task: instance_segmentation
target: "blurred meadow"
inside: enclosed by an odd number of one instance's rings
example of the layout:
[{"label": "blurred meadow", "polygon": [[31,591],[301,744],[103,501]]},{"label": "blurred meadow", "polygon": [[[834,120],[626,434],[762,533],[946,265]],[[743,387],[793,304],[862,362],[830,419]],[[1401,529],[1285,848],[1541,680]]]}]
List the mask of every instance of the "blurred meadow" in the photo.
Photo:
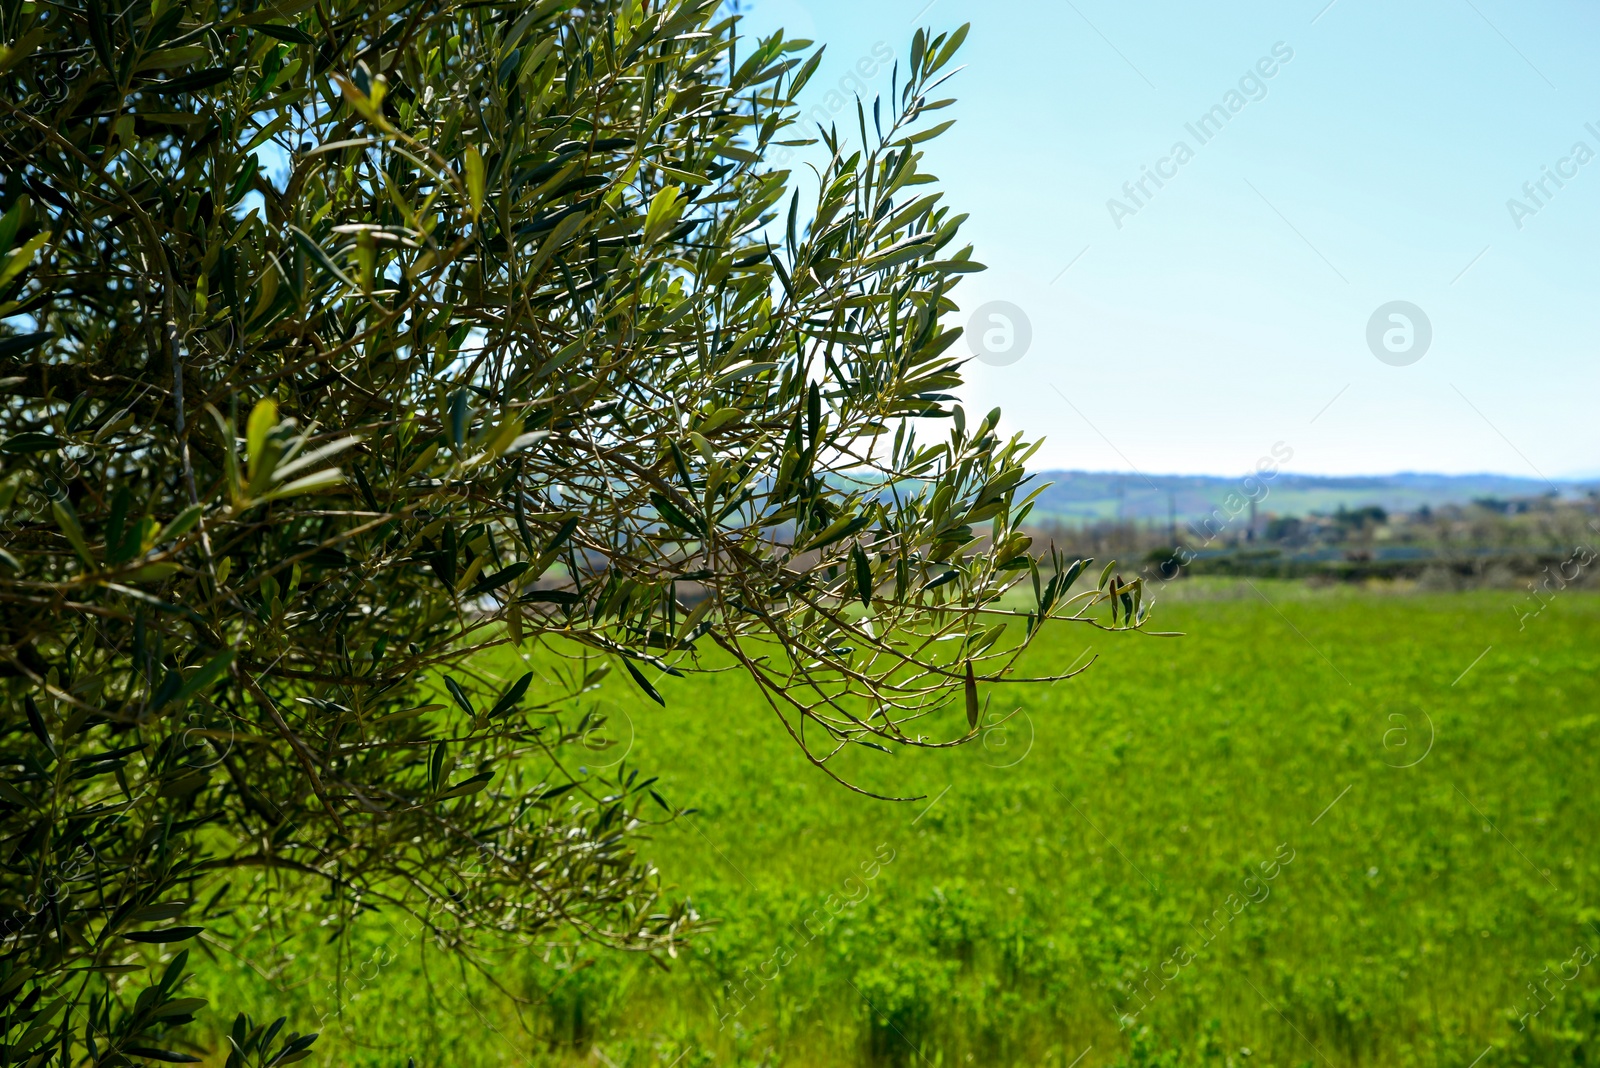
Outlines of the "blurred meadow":
[{"label": "blurred meadow", "polygon": [[711,928],[669,967],[558,943],[506,951],[477,975],[381,911],[334,939],[313,904],[293,918],[238,915],[201,993],[238,1007],[294,1006],[289,1026],[322,1031],[328,1063],[401,1066],[419,1050],[433,1063],[571,1065],[1467,1065],[1492,1048],[1519,1065],[1588,1064],[1600,1015],[1600,988],[1588,948],[1597,944],[1595,738],[1600,729],[1600,597],[1569,591],[1535,618],[1519,618],[1512,592],[1426,593],[1401,589],[1193,579],[1158,594],[1160,623],[1185,638],[1109,635],[1056,623],[1027,662],[1039,672],[1095,662],[1073,681],[994,693],[980,743],[952,751],[859,755],[836,771],[865,787],[922,798],[897,805],[853,794],[804,762],[741,678],[663,679],[665,709],[643,702],[619,683],[599,692],[611,721],[593,734],[596,770],[624,758],[691,814],[657,830],[650,850],[672,897],[688,896]]}]

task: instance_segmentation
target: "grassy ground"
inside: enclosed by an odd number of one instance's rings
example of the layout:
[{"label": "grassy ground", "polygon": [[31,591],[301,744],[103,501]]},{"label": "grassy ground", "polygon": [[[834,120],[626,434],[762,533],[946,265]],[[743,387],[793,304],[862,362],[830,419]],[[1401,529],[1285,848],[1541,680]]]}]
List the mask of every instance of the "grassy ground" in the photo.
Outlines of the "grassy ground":
[{"label": "grassy ground", "polygon": [[[866,783],[926,795],[918,804],[890,805],[849,794],[803,763],[746,687],[731,677],[674,683],[666,710],[633,705],[631,762],[660,775],[668,797],[700,810],[658,836],[652,853],[673,884],[719,925],[667,974],[633,959],[524,950],[504,957],[496,978],[539,1002],[519,1015],[485,985],[376,918],[354,946],[343,1016],[322,1021],[325,1064],[416,1064],[807,1065],[1472,1065],[1590,1063],[1600,1022],[1600,971],[1577,946],[1599,948],[1600,597],[1569,592],[1520,629],[1511,593],[1386,596],[1264,584],[1212,600],[1188,596],[1159,609],[1160,626],[1188,631],[1182,640],[1118,639],[1061,625],[1033,653],[1040,669],[1098,656],[1092,671],[1074,682],[1009,693],[1023,714],[963,751],[860,759],[853,768]],[[223,961],[212,991],[223,1005],[297,1008],[290,1025],[311,1030],[334,955],[307,936],[294,960],[257,958],[254,971]]]}]

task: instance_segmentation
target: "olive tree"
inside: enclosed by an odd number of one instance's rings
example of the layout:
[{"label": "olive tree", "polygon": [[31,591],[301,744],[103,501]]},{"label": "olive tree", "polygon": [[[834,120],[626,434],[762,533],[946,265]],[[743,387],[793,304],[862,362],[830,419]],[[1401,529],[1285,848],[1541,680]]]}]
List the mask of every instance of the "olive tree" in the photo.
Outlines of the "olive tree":
[{"label": "olive tree", "polygon": [[[713,0],[280,0],[0,0],[0,387],[0,709],[0,823],[6,842],[0,873],[0,1061],[185,1059],[166,1035],[201,1008],[180,995],[188,957],[168,954],[263,885],[328,895],[341,916],[401,909],[456,952],[559,930],[622,949],[671,956],[697,919],[633,852],[638,833],[675,813],[641,770],[580,771],[581,695],[607,685],[659,703],[666,676],[714,668],[744,673],[803,755],[830,776],[843,749],[960,745],[1046,618],[1125,629],[1145,622],[1140,586],[1112,578],[1069,596],[1084,563],[1035,552],[1022,532],[1030,444],[962,411],[953,286],[978,265],[923,163],[963,34],[918,33],[883,97],[859,103],[844,129],[802,130],[795,101],[822,58],[806,41],[746,39]],[[229,1064],[283,1063],[306,1055],[311,1041],[239,1020]],[[796,174],[763,163],[780,144],[818,162]]]}]

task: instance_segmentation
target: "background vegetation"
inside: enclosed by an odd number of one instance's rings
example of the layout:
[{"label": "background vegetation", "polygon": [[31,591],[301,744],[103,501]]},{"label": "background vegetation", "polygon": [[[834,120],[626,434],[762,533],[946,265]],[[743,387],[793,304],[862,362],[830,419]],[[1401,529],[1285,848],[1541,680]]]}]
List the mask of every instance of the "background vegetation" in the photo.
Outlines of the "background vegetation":
[{"label": "background vegetation", "polygon": [[[649,850],[716,927],[668,972],[567,948],[505,956],[500,975],[531,1003],[520,1010],[374,919],[342,967],[364,978],[324,1034],[350,1063],[394,1064],[407,1042],[455,1063],[1071,1065],[1131,1065],[1465,1065],[1493,1046],[1483,1064],[1587,1065],[1600,1024],[1600,983],[1593,966],[1566,965],[1579,944],[1597,950],[1595,799],[1600,600],[1574,591],[1520,632],[1505,590],[1445,595],[1280,583],[1175,583],[1161,616],[1190,634],[1180,641],[1105,640],[1057,623],[1031,655],[1054,667],[1097,655],[1097,669],[1074,683],[1020,692],[1026,719],[945,760],[906,753],[874,773],[915,784],[938,801],[908,807],[863,803],[826,784],[746,717],[755,694],[731,681],[671,681],[667,709],[633,710],[632,758],[663,768],[663,783],[699,812],[659,832]],[[262,920],[242,923],[229,999],[292,999],[304,1018],[327,1009],[305,980],[340,966],[310,912],[276,950]],[[1293,854],[1264,892],[1249,879],[1285,845]],[[1181,943],[1194,957],[1165,988],[1151,982]],[[1222,926],[1214,913],[1253,896],[1257,899]],[[829,925],[813,918],[832,894],[841,914]],[[861,865],[893,850],[871,881]]]},{"label": "background vegetation", "polygon": [[[1296,474],[1301,464],[1291,458],[1271,480],[1270,493],[1261,503],[1261,511],[1287,517],[1303,517],[1313,513],[1332,514],[1342,508],[1381,507],[1391,513],[1405,513],[1480,499],[1531,500],[1553,494],[1565,500],[1581,499],[1599,493],[1594,483],[1492,474],[1446,475],[1415,473],[1367,476],[1324,476]],[[1171,516],[1180,526],[1209,515],[1229,493],[1238,491],[1244,475],[1224,476],[1053,470],[1040,472],[1053,486],[1040,496],[1035,513],[1064,522],[1116,520],[1165,525]],[[1286,450],[1277,442],[1280,460]]]},{"label": "background vegetation", "polygon": [[1034,518],[1030,531],[1038,541],[1092,556],[1143,561],[1140,574],[1153,579],[1190,575],[1234,575],[1305,578],[1320,582],[1377,579],[1414,579],[1435,590],[1490,586],[1548,593],[1592,581],[1593,546],[1600,537],[1600,503],[1595,497],[1563,499],[1552,493],[1509,499],[1491,497],[1452,501],[1409,511],[1390,510],[1357,496],[1355,505],[1297,514],[1286,512],[1273,483],[1251,479],[1217,494],[1201,513],[1181,523],[1112,518],[1074,522],[1048,516]]}]

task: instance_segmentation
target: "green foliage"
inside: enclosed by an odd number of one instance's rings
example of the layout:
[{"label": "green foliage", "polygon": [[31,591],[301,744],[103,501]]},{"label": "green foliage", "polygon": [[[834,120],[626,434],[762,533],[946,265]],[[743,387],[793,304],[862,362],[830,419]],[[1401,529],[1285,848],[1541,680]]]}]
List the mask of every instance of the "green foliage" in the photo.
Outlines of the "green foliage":
[{"label": "green foliage", "polygon": [[[794,100],[821,56],[781,37],[745,43],[711,0],[437,4],[335,0],[0,0],[0,143],[9,162],[0,187],[0,458],[0,632],[4,957],[22,975],[15,1027],[43,1028],[56,1058],[163,1058],[109,1042],[145,1027],[145,997],[120,1017],[118,979],[248,903],[325,895],[335,936],[364,910],[397,909],[426,926],[430,938],[481,965],[484,944],[571,932],[607,945],[671,956],[695,919],[686,903],[664,903],[633,839],[673,809],[635,769],[586,775],[570,749],[597,725],[571,711],[617,662],[647,698],[711,647],[752,679],[783,727],[820,767],[844,749],[947,745],[972,738],[979,693],[1004,680],[1040,619],[1110,603],[1114,628],[1144,624],[1138,585],[1116,580],[1071,600],[1058,557],[1042,577],[1020,532],[1028,444],[956,407],[952,285],[977,265],[921,162],[961,33],[917,36],[887,100],[858,107],[855,148],[830,129],[813,197],[761,163],[771,146],[796,143]],[[472,659],[492,647],[550,648],[538,681],[493,678]],[[60,992],[94,1021],[83,1033],[26,1015]],[[937,738],[917,724],[953,698],[967,701],[970,724]],[[1031,576],[1034,608],[1026,622],[998,598]],[[950,431],[924,442],[915,420],[948,420]]]}]

